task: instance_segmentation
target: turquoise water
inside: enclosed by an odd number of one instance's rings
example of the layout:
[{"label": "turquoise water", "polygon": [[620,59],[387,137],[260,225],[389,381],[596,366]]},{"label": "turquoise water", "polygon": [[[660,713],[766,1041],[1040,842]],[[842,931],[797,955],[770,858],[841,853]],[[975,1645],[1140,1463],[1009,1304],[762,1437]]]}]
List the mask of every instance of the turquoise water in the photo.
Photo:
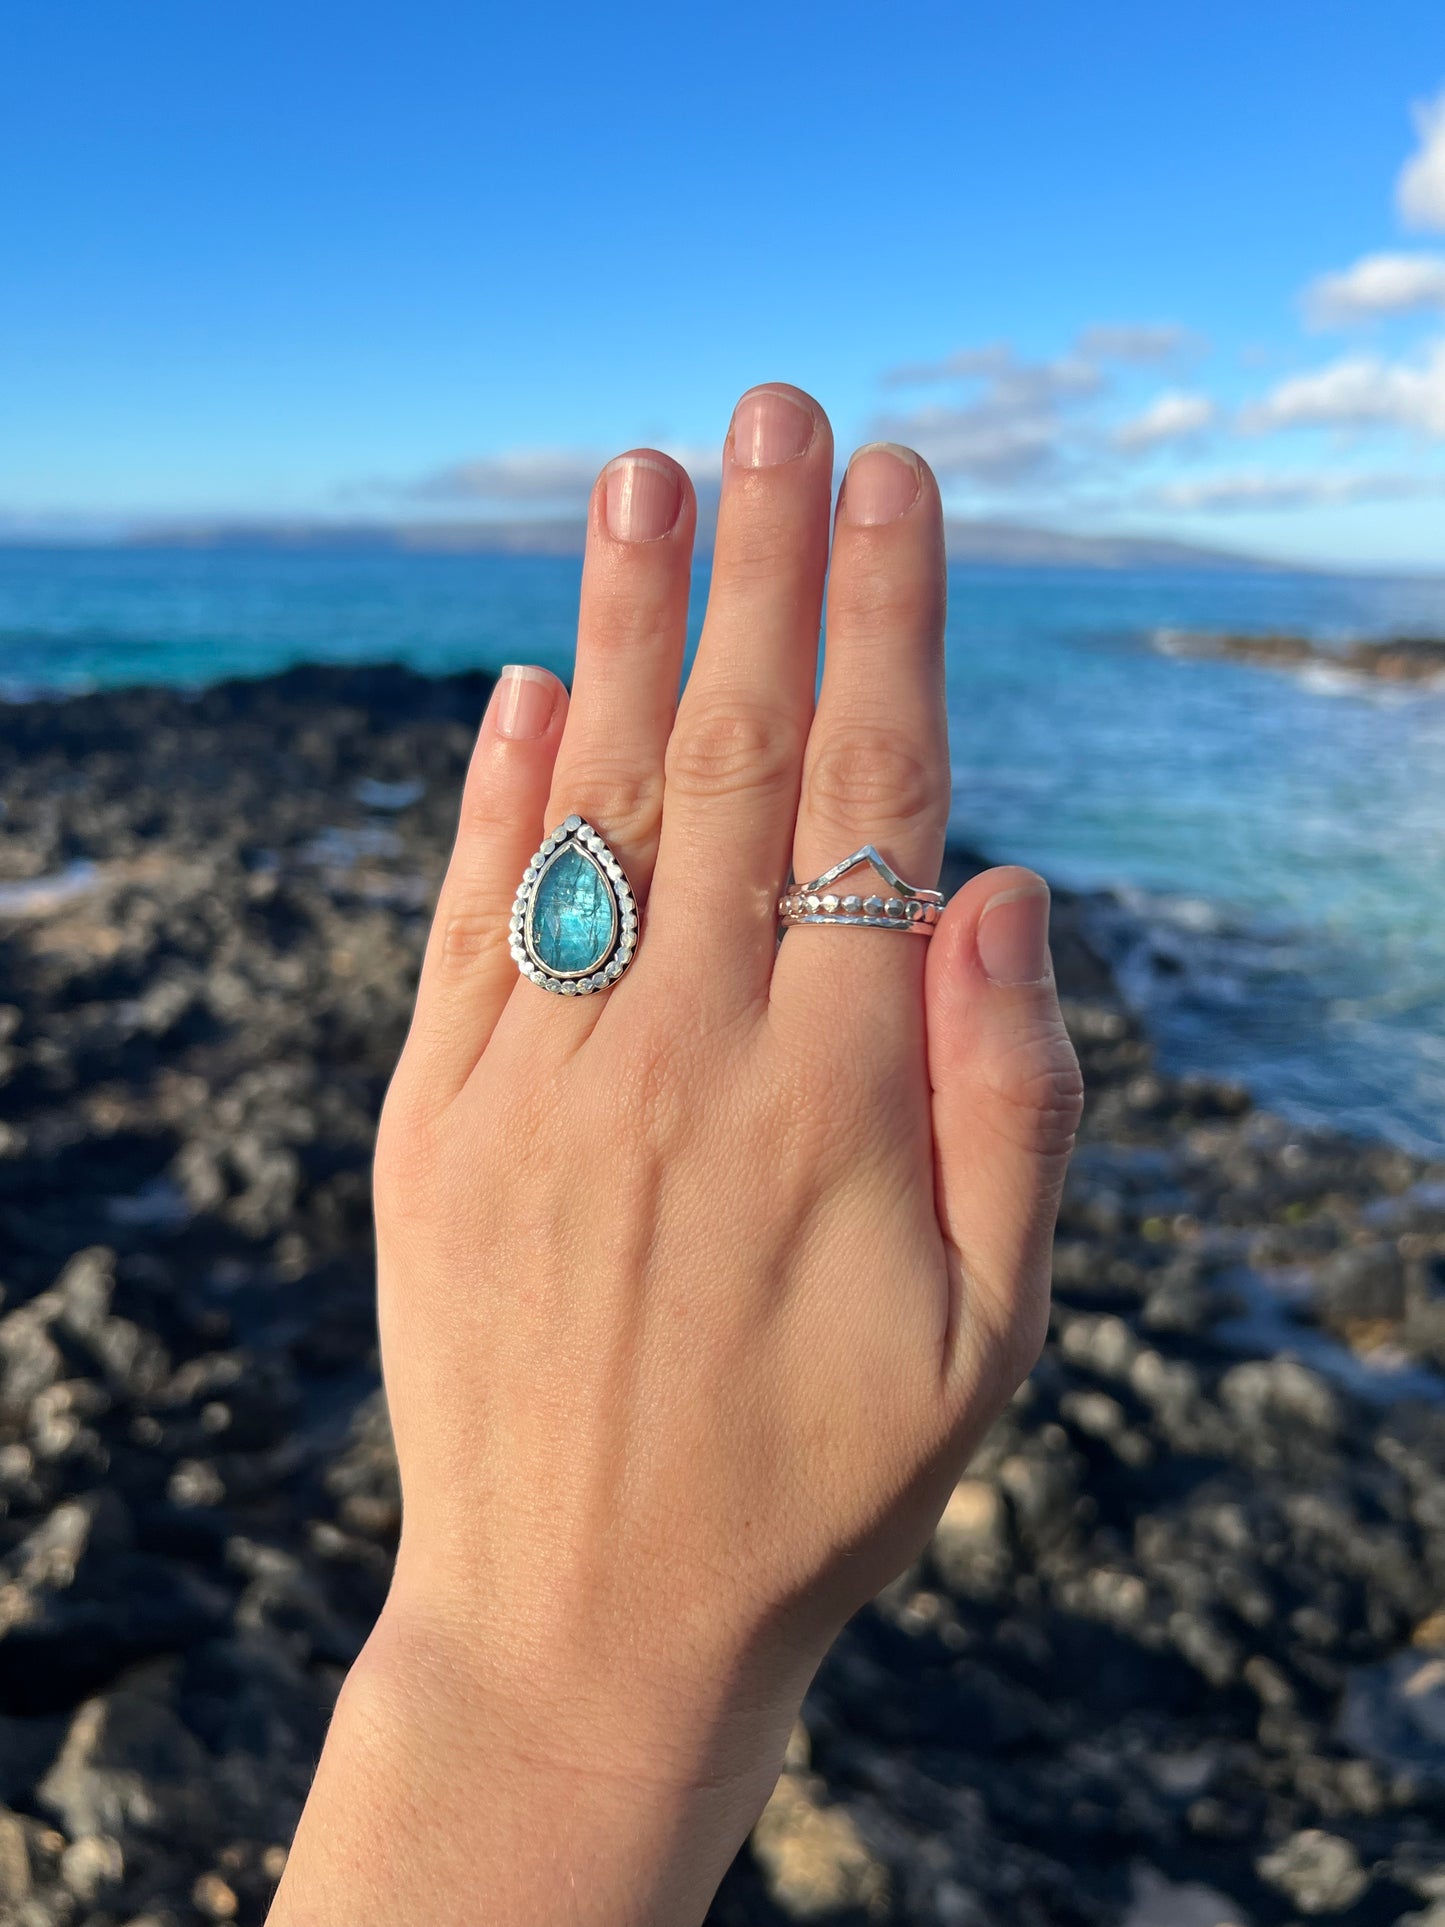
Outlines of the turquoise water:
[{"label": "turquoise water", "polygon": [[[1156,645],[1172,629],[1302,630],[1327,640],[1405,632],[1445,634],[1445,584],[1282,574],[962,570],[952,573],[949,663],[957,831],[996,858],[1032,862],[1061,881],[1115,893],[1099,910],[1099,929],[1174,1066],[1237,1077],[1288,1113],[1445,1153],[1445,694],[1367,687],[1330,674],[1290,675],[1172,658]],[[12,694],[140,681],[190,684],[308,661],[404,660],[428,671],[494,665],[520,656],[567,671],[580,570],[575,562],[546,558],[216,552],[0,550],[0,689]]]}]

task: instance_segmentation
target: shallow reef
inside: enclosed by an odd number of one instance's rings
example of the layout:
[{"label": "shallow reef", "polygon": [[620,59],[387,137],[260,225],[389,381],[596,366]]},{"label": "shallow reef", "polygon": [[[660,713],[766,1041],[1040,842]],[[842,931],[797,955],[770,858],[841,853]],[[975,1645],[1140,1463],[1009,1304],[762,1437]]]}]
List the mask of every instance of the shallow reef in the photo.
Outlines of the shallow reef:
[{"label": "shallow reef", "polygon": [[1445,638],[1407,636],[1354,640],[1338,646],[1293,633],[1221,633],[1170,631],[1159,642],[1168,654],[1233,660],[1276,669],[1302,669],[1313,667],[1337,670],[1354,677],[1389,683],[1437,685],[1445,682]]}]

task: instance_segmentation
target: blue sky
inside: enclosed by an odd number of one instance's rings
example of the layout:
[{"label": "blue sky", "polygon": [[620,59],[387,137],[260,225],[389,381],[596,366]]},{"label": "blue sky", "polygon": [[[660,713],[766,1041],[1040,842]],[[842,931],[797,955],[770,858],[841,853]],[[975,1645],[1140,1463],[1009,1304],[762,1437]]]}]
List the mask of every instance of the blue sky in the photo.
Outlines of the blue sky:
[{"label": "blue sky", "polygon": [[735,395],[756,379],[793,379],[824,400],[844,446],[885,432],[919,443],[958,511],[1086,529],[1140,529],[1328,562],[1445,567],[1445,21],[1437,3],[1108,4],[656,7],[393,5],[11,0],[0,19],[0,519],[23,529],[216,514],[457,517],[567,511],[605,455],[642,439],[678,450],[707,478]]}]

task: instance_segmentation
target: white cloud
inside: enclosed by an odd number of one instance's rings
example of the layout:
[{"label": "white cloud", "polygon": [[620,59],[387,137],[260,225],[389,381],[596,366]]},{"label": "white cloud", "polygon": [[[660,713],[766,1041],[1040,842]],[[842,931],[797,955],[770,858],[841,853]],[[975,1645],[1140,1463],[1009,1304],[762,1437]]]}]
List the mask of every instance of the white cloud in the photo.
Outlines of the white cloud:
[{"label": "white cloud", "polygon": [[903,364],[885,371],[881,377],[884,386],[926,386],[990,376],[1013,360],[1013,350],[1005,343],[999,342],[957,351],[936,361]]},{"label": "white cloud", "polygon": [[1420,149],[1406,164],[1397,184],[1397,201],[1401,215],[1407,224],[1420,229],[1445,231],[1445,90],[1434,101],[1417,106],[1415,116],[1420,138]]},{"label": "white cloud", "polygon": [[1428,254],[1383,253],[1366,256],[1342,272],[1321,277],[1305,291],[1305,309],[1311,320],[1320,326],[1345,325],[1431,308],[1445,309],[1445,255]]},{"label": "white cloud", "polygon": [[1161,485],[1145,492],[1139,499],[1147,507],[1187,511],[1247,511],[1350,504],[1363,501],[1399,499],[1445,494],[1445,475],[1403,472],[1317,471],[1304,473],[1288,471],[1248,471],[1213,475]]},{"label": "white cloud", "polygon": [[1197,436],[1218,418],[1217,404],[1208,396],[1173,389],[1160,394],[1139,414],[1116,427],[1113,433],[1114,444],[1127,451],[1140,452]]},{"label": "white cloud", "polygon": [[[440,502],[484,502],[507,506],[547,506],[579,509],[586,505],[593,483],[607,458],[593,450],[545,449],[514,450],[453,463],[413,482],[403,491],[410,499]],[[665,450],[687,468],[704,493],[718,475],[720,456],[718,450],[676,447]]]},{"label": "white cloud", "polygon": [[452,464],[418,480],[407,492],[421,500],[489,501],[506,503],[585,502],[602,461],[589,451],[543,450],[515,450]]},{"label": "white cloud", "polygon": [[1105,380],[1097,364],[1075,353],[1044,361],[1025,361],[1010,345],[999,343],[960,351],[940,362],[902,367],[884,377],[891,385],[956,384],[964,391],[958,402],[937,402],[884,418],[874,426],[878,436],[917,446],[943,479],[964,480],[987,487],[1016,487],[1040,480],[1058,468],[1069,434],[1069,414],[1101,393]]},{"label": "white cloud", "polygon": [[1059,422],[1048,412],[1010,412],[986,403],[956,408],[933,406],[895,417],[884,417],[877,425],[880,437],[916,447],[943,480],[960,479],[992,487],[1014,487],[1040,478],[1054,469],[1059,458],[1061,436]]},{"label": "white cloud", "polygon": [[1172,323],[1096,324],[1081,330],[1068,354],[1047,362],[1023,362],[1009,343],[999,342],[962,350],[933,362],[906,364],[888,372],[882,377],[886,385],[933,385],[963,380],[990,378],[1017,384],[1027,380],[1056,394],[1097,392],[1105,380],[1101,364],[1147,365],[1166,361],[1187,349],[1201,345],[1201,338],[1183,326]]},{"label": "white cloud", "polygon": [[886,386],[940,385],[950,383],[984,383],[992,393],[1018,405],[1050,402],[1067,396],[1095,394],[1102,385],[1102,375],[1093,362],[1079,355],[1068,355],[1048,361],[1031,362],[1021,359],[1009,343],[997,342],[958,351],[936,362],[909,364],[890,370],[882,377]]},{"label": "white cloud", "polygon": [[1141,365],[1167,361],[1187,347],[1196,345],[1198,338],[1189,330],[1176,323],[1158,324],[1100,324],[1084,329],[1076,340],[1076,352],[1086,358]]},{"label": "white cloud", "polygon": [[1241,415],[1240,426],[1248,431],[1261,432],[1301,426],[1321,426],[1351,429],[1394,426],[1445,440],[1445,337],[1431,344],[1420,361],[1413,363],[1363,355],[1343,358],[1313,373],[1286,379]]},{"label": "white cloud", "polygon": [[[964,349],[940,360],[897,367],[883,376],[886,386],[956,387],[958,396],[885,417],[873,426],[878,435],[917,445],[945,481],[962,481],[987,489],[1025,489],[1095,461],[1109,438],[1091,406],[1106,399],[1115,382],[1109,364],[1138,367],[1161,362],[1199,344],[1199,338],[1176,323],[1099,324],[1082,330],[1068,352],[1051,359],[1028,360],[1005,341]],[[1215,412],[1202,398],[1188,398],[1184,416],[1167,417],[1115,440],[1119,450],[1134,450],[1196,430]]]}]

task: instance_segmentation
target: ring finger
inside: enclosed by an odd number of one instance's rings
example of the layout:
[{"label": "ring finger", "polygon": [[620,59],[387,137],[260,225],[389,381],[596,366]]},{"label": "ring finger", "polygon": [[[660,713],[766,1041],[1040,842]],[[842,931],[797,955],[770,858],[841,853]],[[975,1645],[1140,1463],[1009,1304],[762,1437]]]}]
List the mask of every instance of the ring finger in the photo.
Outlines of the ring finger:
[{"label": "ring finger", "polygon": [[[692,486],[680,465],[653,449],[619,455],[600,475],[591,499],[571,700],[543,821],[535,826],[537,836],[574,813],[588,820],[618,858],[641,904],[645,902],[657,853],[662,807],[664,757],[677,703],[685,641],[696,507]],[[544,1013],[549,1028],[569,1021],[575,1034],[588,1032],[604,999],[570,999],[592,1015],[560,1019],[557,1009]],[[541,1005],[529,985],[510,1008],[529,1016]]]},{"label": "ring finger", "polygon": [[[840,494],[831,561],[823,681],[806,751],[794,850],[794,874],[801,883],[820,873],[865,844],[873,844],[898,873],[919,887],[933,888],[941,865],[950,798],[942,639],[946,598],[941,505],[933,475],[913,452],[878,443],[855,453]],[[908,1033],[921,1035],[922,938],[861,928],[801,926],[788,931],[774,975],[773,1004],[805,999],[814,1018],[822,998],[840,1019],[865,1009],[875,1040],[881,1011],[896,1010]],[[862,870],[833,887],[867,897],[881,887],[870,871]],[[858,996],[870,980],[886,993],[877,1000]],[[914,986],[914,998],[897,996],[902,984]]]}]

